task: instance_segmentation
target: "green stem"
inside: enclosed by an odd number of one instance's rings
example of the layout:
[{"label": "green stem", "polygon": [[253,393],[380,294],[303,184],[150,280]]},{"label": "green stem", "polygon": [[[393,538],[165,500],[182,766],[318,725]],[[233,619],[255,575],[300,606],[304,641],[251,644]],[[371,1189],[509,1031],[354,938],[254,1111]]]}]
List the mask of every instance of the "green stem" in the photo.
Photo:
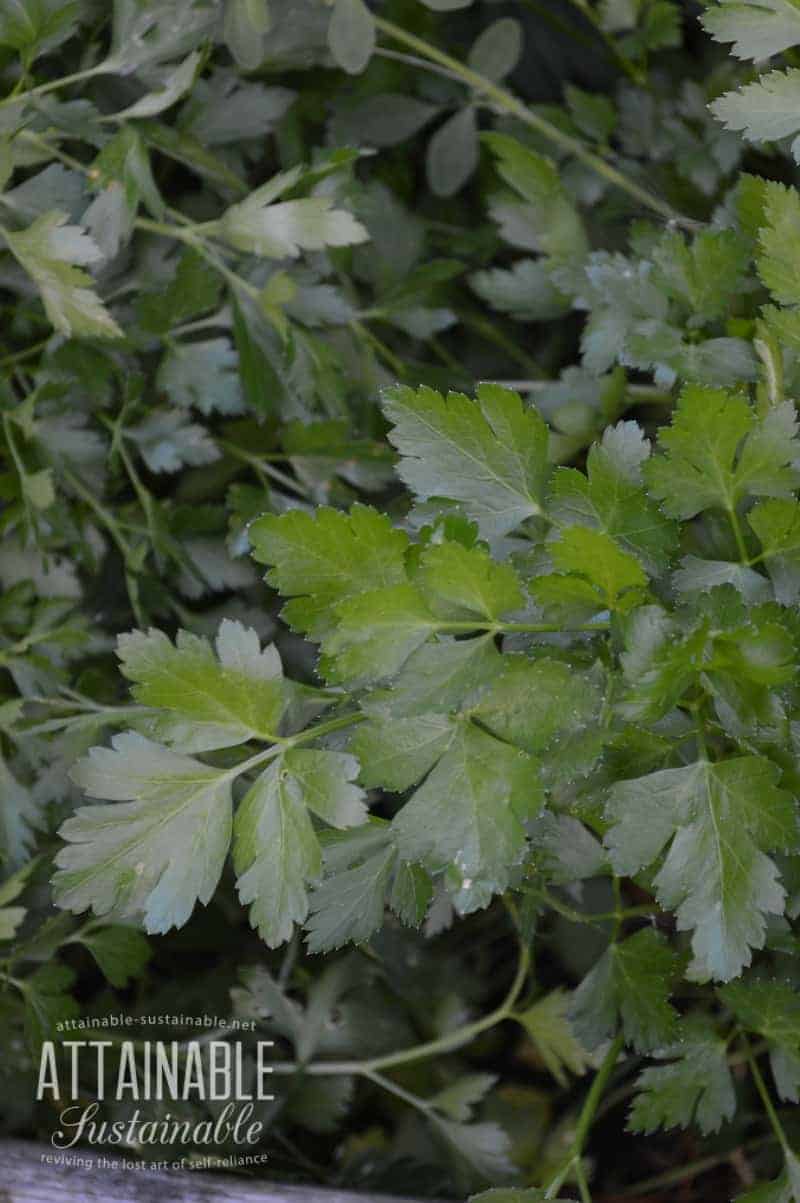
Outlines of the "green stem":
[{"label": "green stem", "polygon": [[624,1035],[619,1033],[609,1047],[584,1101],[578,1120],[571,1150],[567,1161],[555,1174],[548,1185],[545,1196],[549,1199],[555,1198],[571,1170],[575,1170],[582,1197],[585,1203],[591,1203],[591,1196],[585,1181],[581,1164],[584,1150],[598,1106],[624,1045]]},{"label": "green stem", "polygon": [[75,83],[84,81],[98,75],[110,73],[108,67],[104,64],[100,64],[47,82],[24,91],[11,94],[0,100],[0,108],[37,96],[41,96]]},{"label": "green stem", "polygon": [[776,1139],[780,1144],[785,1155],[791,1151],[787,1136],[772,1102],[765,1082],[757,1063],[756,1057],[745,1035],[741,1040],[750,1071]]},{"label": "green stem", "polygon": [[746,566],[749,562],[749,559],[740,521],[737,513],[734,507],[730,506],[726,511],[734,534],[741,563]]},{"label": "green stem", "polygon": [[48,345],[50,338],[49,337],[25,349],[1,358],[0,359],[0,368],[6,368],[34,357]]},{"label": "green stem", "polygon": [[530,109],[510,92],[429,43],[390,21],[377,17],[375,23],[378,30],[388,37],[406,46],[415,53],[453,73],[478,94],[487,98],[501,110],[516,118],[552,143],[560,147],[647,208],[665,219],[693,229],[695,224],[674,211],[671,206],[626,176],[575,138]]},{"label": "green stem", "polygon": [[300,1070],[313,1076],[352,1075],[370,1076],[393,1067],[452,1052],[471,1042],[475,1037],[513,1016],[513,1009],[522,990],[530,968],[530,953],[527,945],[520,937],[520,952],[515,976],[506,996],[501,1004],[491,1012],[479,1019],[433,1040],[388,1054],[363,1061],[321,1062],[302,1065],[294,1062],[274,1063],[274,1072],[291,1074]]},{"label": "green stem", "polygon": [[583,912],[571,907],[560,900],[545,887],[533,891],[548,907],[572,922],[590,924],[613,922],[618,924],[627,919],[648,917],[659,912],[657,904],[645,904],[626,908],[618,907],[611,911],[592,913]]}]

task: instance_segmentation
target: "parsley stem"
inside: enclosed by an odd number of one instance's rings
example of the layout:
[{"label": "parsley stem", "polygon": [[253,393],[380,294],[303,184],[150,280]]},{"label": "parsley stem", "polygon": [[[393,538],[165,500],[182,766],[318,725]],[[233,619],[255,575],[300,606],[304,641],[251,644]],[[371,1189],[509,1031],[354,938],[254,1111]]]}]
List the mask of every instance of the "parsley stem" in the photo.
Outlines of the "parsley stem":
[{"label": "parsley stem", "polygon": [[469,1043],[477,1036],[509,1018],[513,1018],[513,1009],[524,986],[530,967],[530,952],[526,941],[519,937],[519,957],[514,978],[504,999],[498,1007],[481,1018],[433,1040],[418,1045],[364,1061],[318,1062],[305,1065],[294,1062],[276,1062],[273,1066],[273,1072],[291,1074],[300,1070],[314,1076],[343,1075],[357,1075],[372,1077],[384,1070],[423,1059],[452,1052]]},{"label": "parsley stem", "polygon": [[749,1068],[772,1129],[785,1154],[790,1152],[790,1146],[783,1126],[772,1102],[765,1082],[757,1063],[755,1052],[751,1049],[747,1037],[742,1035],[742,1043]]},{"label": "parsley stem", "polygon": [[741,563],[746,566],[749,562],[749,559],[739,518],[735,509],[732,504],[726,509],[736,542]]},{"label": "parsley stem", "polygon": [[571,1170],[575,1169],[582,1199],[591,1203],[591,1196],[588,1192],[582,1165],[583,1152],[598,1106],[624,1045],[624,1035],[620,1032],[611,1043],[584,1101],[578,1120],[571,1150],[567,1160],[552,1178],[547,1187],[547,1197],[552,1199],[563,1184]]},{"label": "parsley stem", "polygon": [[21,92],[13,92],[4,98],[0,100],[0,108],[37,96],[41,96],[69,85],[89,79],[101,74],[110,74],[110,69],[105,62],[94,66],[41,84]]},{"label": "parsley stem", "polygon": [[356,724],[365,720],[367,716],[360,713],[351,713],[313,726],[290,736],[270,735],[271,745],[233,766],[225,773],[221,780],[232,780],[246,772],[276,757],[285,749],[300,745],[342,728]]},{"label": "parsley stem", "polygon": [[574,137],[529,108],[513,94],[438,48],[392,22],[380,17],[375,17],[376,28],[388,37],[404,45],[417,54],[454,74],[475,92],[485,97],[498,108],[514,117],[582,162],[644,206],[667,220],[688,228],[694,228],[696,223],[678,214],[671,206],[625,175]]}]

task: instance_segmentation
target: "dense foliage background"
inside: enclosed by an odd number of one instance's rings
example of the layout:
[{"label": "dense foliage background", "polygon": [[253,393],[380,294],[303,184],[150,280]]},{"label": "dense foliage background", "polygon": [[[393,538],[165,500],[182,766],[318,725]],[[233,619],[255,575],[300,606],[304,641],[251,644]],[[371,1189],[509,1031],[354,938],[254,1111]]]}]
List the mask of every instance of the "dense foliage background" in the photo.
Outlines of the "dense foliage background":
[{"label": "dense foliage background", "polygon": [[0,1115],[5,1132],[47,1139],[54,1106],[34,1101],[38,1047],[62,1019],[115,1013],[240,1015],[277,1038],[278,1097],[262,1108],[271,1177],[454,1199],[492,1187],[495,1203],[551,1198],[800,1202],[800,943],[798,604],[800,596],[800,459],[795,408],[800,372],[800,12],[798,0],[475,0],[113,0],[0,0],[0,301],[3,317],[0,454]]}]

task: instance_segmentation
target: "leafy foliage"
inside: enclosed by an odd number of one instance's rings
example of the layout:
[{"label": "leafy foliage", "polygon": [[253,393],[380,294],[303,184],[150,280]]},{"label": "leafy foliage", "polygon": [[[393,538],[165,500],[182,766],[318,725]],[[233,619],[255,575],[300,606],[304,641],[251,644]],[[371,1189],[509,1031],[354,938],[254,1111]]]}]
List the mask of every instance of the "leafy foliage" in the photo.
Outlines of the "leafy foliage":
[{"label": "leafy foliage", "polygon": [[[467,1],[116,0],[111,4],[0,0],[0,280],[6,342],[0,358],[0,1006],[9,1048],[0,1061],[0,1117],[8,1131],[41,1134],[46,1117],[13,1105],[44,1041],[81,1013],[229,1011],[275,1040],[282,1096],[263,1116],[265,1146],[278,1172],[387,1195],[471,1197],[491,1203],[658,1192],[663,1166],[687,1161],[678,1128],[714,1141],[685,1176],[705,1198],[731,1196],[737,1164],[753,1201],[798,1199],[797,1121],[783,1112],[800,1097],[800,1021],[798,1017],[800,460],[795,399],[800,388],[799,5],[793,0],[709,0],[700,13],[667,0],[568,0],[503,9]],[[630,1098],[624,1154],[604,1138]],[[591,1136],[602,1094],[610,1089],[603,1144]],[[775,1140],[749,1139],[759,1106]]]}]

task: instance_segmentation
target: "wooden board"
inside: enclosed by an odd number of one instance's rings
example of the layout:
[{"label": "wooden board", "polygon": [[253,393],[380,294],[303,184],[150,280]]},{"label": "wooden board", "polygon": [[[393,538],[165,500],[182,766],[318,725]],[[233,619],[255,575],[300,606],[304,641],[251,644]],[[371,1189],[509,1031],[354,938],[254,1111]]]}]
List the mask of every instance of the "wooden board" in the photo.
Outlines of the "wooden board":
[{"label": "wooden board", "polygon": [[392,1196],[364,1195],[342,1190],[308,1186],[284,1186],[263,1180],[205,1171],[130,1169],[112,1169],[103,1163],[135,1160],[123,1152],[100,1153],[77,1149],[61,1153],[50,1147],[22,1141],[0,1141],[0,1203],[411,1203]]}]

